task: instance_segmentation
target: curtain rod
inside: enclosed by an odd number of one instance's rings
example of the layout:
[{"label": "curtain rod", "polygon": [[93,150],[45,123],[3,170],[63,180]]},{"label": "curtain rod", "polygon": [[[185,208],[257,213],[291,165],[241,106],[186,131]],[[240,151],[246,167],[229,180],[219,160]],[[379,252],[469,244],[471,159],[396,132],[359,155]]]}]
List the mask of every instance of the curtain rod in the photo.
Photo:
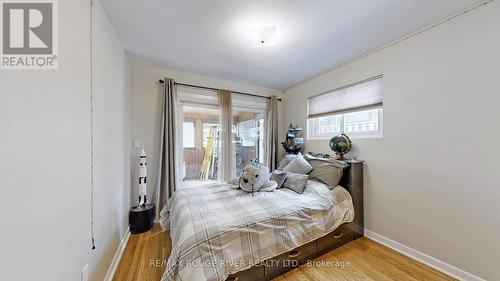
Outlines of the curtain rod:
[{"label": "curtain rod", "polygon": [[[210,90],[217,91],[220,90],[215,88],[209,87],[196,85],[190,84],[180,83],[174,82],[175,85],[188,87],[195,88]],[[270,99],[271,97],[254,94],[247,93],[235,91],[229,91],[236,94],[237,94],[255,97],[262,98]],[[159,83],[162,84],[164,83],[164,80],[159,80]],[[277,100],[281,102],[282,101],[281,98],[277,98]]]}]

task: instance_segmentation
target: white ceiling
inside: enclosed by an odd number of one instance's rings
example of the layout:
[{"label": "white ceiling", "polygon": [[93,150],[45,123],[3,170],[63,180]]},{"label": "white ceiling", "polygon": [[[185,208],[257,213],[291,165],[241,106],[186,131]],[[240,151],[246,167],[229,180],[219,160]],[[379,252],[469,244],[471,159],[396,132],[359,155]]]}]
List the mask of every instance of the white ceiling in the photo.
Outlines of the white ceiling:
[{"label": "white ceiling", "polygon": [[[183,0],[179,1],[165,0],[101,0],[127,51],[149,63],[179,70],[278,89],[286,89],[300,82],[324,72],[372,50],[384,45],[482,1],[474,0],[276,0]],[[277,26],[276,46],[258,47],[249,40],[248,29],[266,26]]]}]

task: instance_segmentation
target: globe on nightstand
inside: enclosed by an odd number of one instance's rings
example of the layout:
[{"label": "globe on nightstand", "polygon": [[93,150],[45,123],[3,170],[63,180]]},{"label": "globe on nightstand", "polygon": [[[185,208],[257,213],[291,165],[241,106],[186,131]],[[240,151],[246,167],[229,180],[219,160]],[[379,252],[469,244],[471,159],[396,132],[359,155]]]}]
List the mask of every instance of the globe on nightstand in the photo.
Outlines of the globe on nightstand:
[{"label": "globe on nightstand", "polygon": [[350,139],[347,135],[343,134],[339,135],[332,138],[331,138],[329,142],[329,146],[334,153],[340,158],[338,159],[343,159],[343,155],[344,155],[350,151],[352,147],[352,143]]}]

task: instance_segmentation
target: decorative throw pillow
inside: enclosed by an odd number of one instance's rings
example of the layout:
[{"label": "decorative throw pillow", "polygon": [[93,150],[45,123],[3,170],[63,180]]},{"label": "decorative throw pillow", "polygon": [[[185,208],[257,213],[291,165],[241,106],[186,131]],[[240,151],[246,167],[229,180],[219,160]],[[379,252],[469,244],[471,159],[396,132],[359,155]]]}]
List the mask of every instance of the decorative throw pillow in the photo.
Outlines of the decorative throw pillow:
[{"label": "decorative throw pillow", "polygon": [[271,173],[270,180],[272,180],[276,182],[277,184],[277,188],[281,188],[286,179],[287,175],[286,172],[278,170],[276,170]]},{"label": "decorative throw pillow", "polygon": [[288,172],[299,174],[309,174],[313,169],[313,167],[305,160],[303,156],[299,153],[283,170],[283,171]]},{"label": "decorative throw pillow", "polygon": [[307,161],[312,165],[313,169],[309,175],[311,179],[317,180],[327,184],[329,188],[333,188],[337,186],[340,181],[342,177],[344,168],[347,167],[347,163],[339,161],[327,159],[315,158]]},{"label": "decorative throw pillow", "polygon": [[297,155],[293,154],[285,154],[282,159],[278,165],[277,170],[283,170],[293,159],[297,157]]},{"label": "decorative throw pillow", "polygon": [[307,182],[309,178],[309,175],[301,174],[296,174],[288,172],[287,171],[287,176],[285,181],[283,185],[283,187],[287,188],[301,194],[304,192]]}]

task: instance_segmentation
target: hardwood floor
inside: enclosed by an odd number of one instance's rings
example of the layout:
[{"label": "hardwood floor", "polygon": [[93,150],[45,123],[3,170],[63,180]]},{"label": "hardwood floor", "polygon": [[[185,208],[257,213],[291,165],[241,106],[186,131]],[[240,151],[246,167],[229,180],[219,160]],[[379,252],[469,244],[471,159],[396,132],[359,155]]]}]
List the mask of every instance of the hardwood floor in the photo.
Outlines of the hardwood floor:
[{"label": "hardwood floor", "polygon": [[159,281],[164,272],[165,266],[162,262],[166,262],[170,253],[171,245],[170,236],[168,232],[160,232],[161,228],[159,224],[155,224],[152,230],[141,234],[131,235],[114,276],[113,281]]},{"label": "hardwood floor", "polygon": [[[303,266],[293,270],[278,278],[274,281],[297,280],[308,280],[312,281],[323,280],[374,280],[378,281],[389,280],[456,280],[371,240],[363,237],[326,254],[314,260],[315,264]],[[171,243],[168,232],[160,232],[160,226],[156,224],[151,231],[141,234],[131,236],[122,257],[114,277],[112,281],[159,281],[164,271],[166,261],[170,253]],[[338,263],[343,261],[343,265]]]}]

